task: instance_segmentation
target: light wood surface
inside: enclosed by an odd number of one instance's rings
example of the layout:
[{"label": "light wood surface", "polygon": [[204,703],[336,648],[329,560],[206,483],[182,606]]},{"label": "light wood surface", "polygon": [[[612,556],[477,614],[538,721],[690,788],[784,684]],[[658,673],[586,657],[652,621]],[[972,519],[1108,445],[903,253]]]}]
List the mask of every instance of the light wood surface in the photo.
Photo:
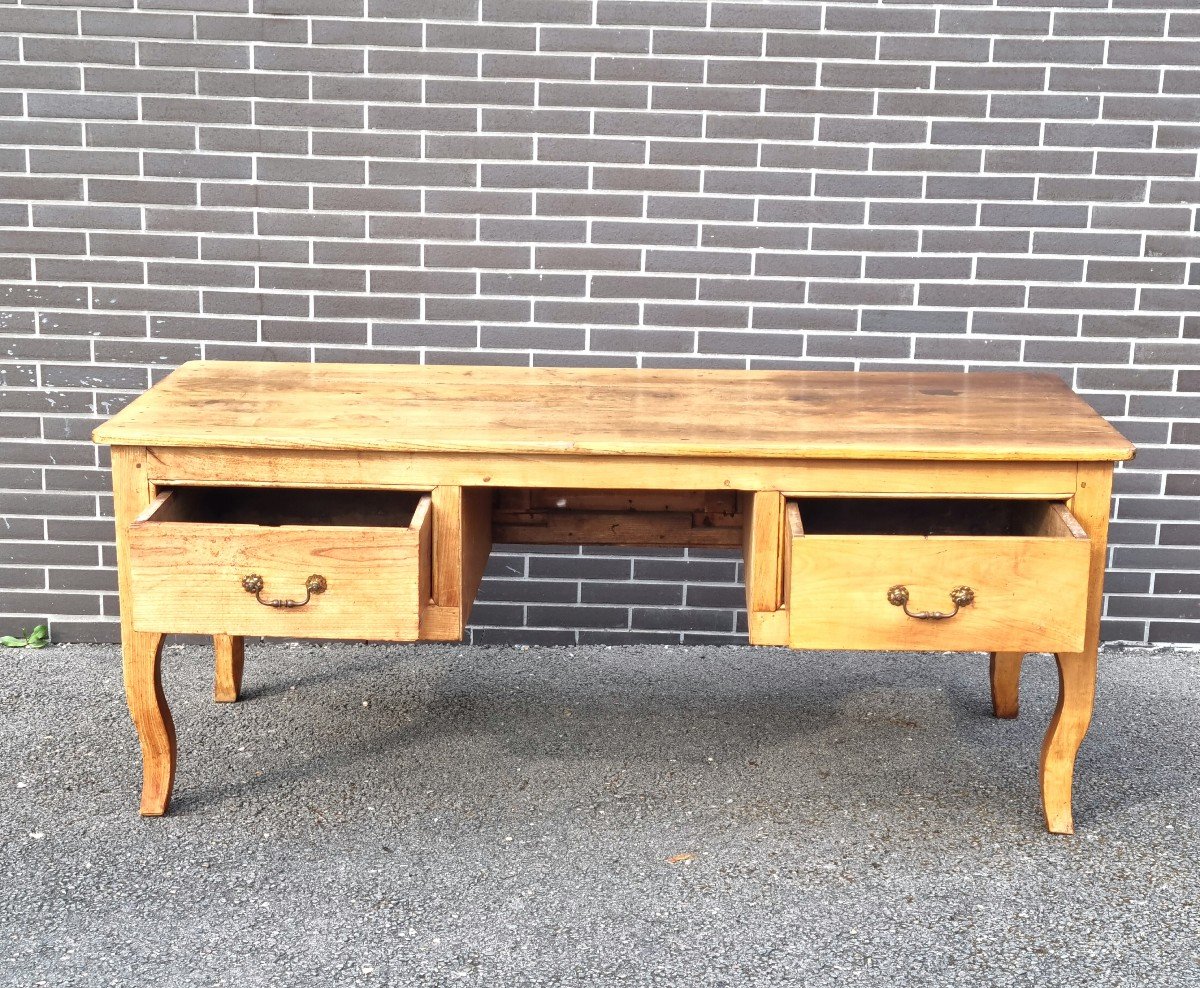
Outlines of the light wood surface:
[{"label": "light wood surface", "polygon": [[916,495],[951,497],[987,496],[1042,499],[1066,499],[1076,492],[1077,465],[1073,462],[1032,462],[875,460],[755,459],[742,456],[704,457],[495,454],[488,456],[470,454],[318,450],[249,450],[157,447],[148,452],[148,471],[159,486],[227,485],[232,477],[245,486],[348,489],[387,488],[427,491],[436,486],[623,489],[662,490],[723,489],[733,491],[779,490],[789,495],[851,493],[884,497]]},{"label": "light wood surface", "polygon": [[214,697],[216,701],[225,703],[236,702],[240,697],[244,666],[244,637],[216,633],[214,637],[215,669],[214,686]]},{"label": "light wood surface", "polygon": [[176,770],[177,744],[175,728],[161,681],[161,653],[164,637],[161,633],[134,631],[132,616],[132,590],[130,569],[129,526],[151,501],[152,491],[146,467],[146,450],[135,447],[120,447],[112,450],[118,579],[121,601],[121,629],[124,685],[127,705],[138,736],[142,757],[142,784],[139,813],[144,816],[162,816],[168,809]]},{"label": "light wood surface", "polygon": [[748,635],[751,645],[786,645],[788,632],[784,592],[785,501],[779,491],[761,491],[745,497],[746,509],[743,537],[744,579],[746,590]]},{"label": "light wood surface", "polygon": [[426,640],[457,641],[461,639],[492,547],[492,491],[484,489],[465,489],[457,486],[439,485],[432,489],[433,520],[432,539],[433,564],[432,601],[421,617],[421,637]]},{"label": "light wood surface", "polygon": [[[428,496],[420,499],[408,525],[393,527],[374,525],[263,525],[187,520],[175,492],[167,492],[129,528],[130,605],[134,630],[185,633],[411,641],[419,637],[420,612],[429,595],[431,511]],[[329,587],[302,606],[287,609],[265,606],[243,588],[241,580],[252,573],[263,578],[263,599],[304,599],[306,579],[315,574],[325,578]]]},{"label": "light wood surface", "polygon": [[1059,698],[1043,743],[1039,766],[1039,775],[1046,826],[1053,833],[1070,834],[1074,832],[1072,793],[1075,759],[1091,721],[1096,687],[1096,678],[1112,483],[1112,470],[1096,465],[1081,467],[1077,493],[1069,503],[1072,513],[1087,533],[1090,541],[1090,569],[1087,588],[1087,615],[1085,640],[1080,651],[1056,653],[1059,676]]},{"label": "light wood surface", "polygon": [[1017,717],[1019,712],[1019,682],[1025,652],[993,652],[990,656],[989,669],[994,717],[1002,719],[1012,719]]},{"label": "light wood surface", "polygon": [[971,374],[581,369],[197,362],[187,363],[94,432],[96,442],[148,446],[468,452],[798,458],[965,460],[1122,460],[1132,455],[1132,446],[1054,375],[975,373]]},{"label": "light wood surface", "polygon": [[[941,651],[1005,650],[1048,651],[1082,647],[1086,623],[1090,544],[1082,531],[1058,535],[973,535],[809,534],[804,531],[803,506],[789,501],[787,509],[791,542],[791,570],[789,582],[790,646],[794,648]],[[960,585],[972,588],[976,601],[947,620],[917,620],[889,601],[888,592],[893,586],[905,586],[911,595],[910,611],[952,611],[951,591]],[[878,521],[865,518],[862,532],[871,534]],[[895,511],[894,502],[878,501],[880,512]]]}]

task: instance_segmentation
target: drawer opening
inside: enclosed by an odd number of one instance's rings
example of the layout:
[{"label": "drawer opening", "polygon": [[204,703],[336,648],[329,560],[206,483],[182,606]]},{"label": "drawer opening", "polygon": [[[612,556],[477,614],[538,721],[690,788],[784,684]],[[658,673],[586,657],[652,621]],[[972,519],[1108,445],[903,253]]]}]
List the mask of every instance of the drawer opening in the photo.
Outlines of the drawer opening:
[{"label": "drawer opening", "polygon": [[496,543],[519,545],[608,545],[632,547],[653,546],[688,548],[741,548],[744,519],[741,497],[734,491],[678,491],[505,488],[496,490],[492,513],[493,532]]},{"label": "drawer opening", "polygon": [[1085,533],[1063,502],[982,499],[914,498],[799,498],[790,502],[796,507],[788,513],[794,534],[808,537],[857,535],[937,537],[950,536],[981,537],[1009,537],[1087,538]]},{"label": "drawer opening", "polygon": [[422,498],[429,496],[421,492],[382,490],[342,490],[222,487],[181,487],[162,492],[138,521],[233,525],[252,525],[265,528],[293,526],[396,528],[411,528]]}]

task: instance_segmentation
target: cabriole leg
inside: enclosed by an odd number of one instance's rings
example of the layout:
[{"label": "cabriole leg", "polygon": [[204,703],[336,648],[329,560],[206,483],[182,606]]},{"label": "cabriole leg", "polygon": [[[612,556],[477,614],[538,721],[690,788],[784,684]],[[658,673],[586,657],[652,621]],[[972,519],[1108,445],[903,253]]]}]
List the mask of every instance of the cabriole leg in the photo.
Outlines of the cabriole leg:
[{"label": "cabriole leg", "polygon": [[1019,709],[1019,682],[1024,653],[1016,652],[993,652],[990,659],[990,669],[991,691],[994,717],[1008,719],[1017,718]]},{"label": "cabriole leg", "polygon": [[160,634],[128,631],[123,637],[123,667],[127,704],[138,735],[142,753],[143,779],[140,812],[142,816],[162,816],[170,803],[176,764],[176,738],[174,725],[161,683],[161,653],[164,636]]},{"label": "cabriole leg", "polygon": [[214,639],[215,655],[215,684],[214,693],[216,702],[234,702],[239,699],[243,675],[244,659],[244,640],[243,636],[215,635]]},{"label": "cabriole leg", "polygon": [[1042,747],[1039,776],[1045,819],[1048,830],[1053,833],[1070,834],[1074,833],[1072,811],[1072,783],[1076,756],[1091,721],[1096,686],[1097,652],[1093,650],[1085,653],[1064,653],[1056,656],[1059,675],[1059,699]]},{"label": "cabriole leg", "polygon": [[1088,463],[1078,465],[1076,493],[1067,504],[1089,537],[1091,544],[1091,564],[1087,620],[1083,649],[1077,653],[1058,653],[1056,658],[1059,675],[1059,699],[1043,744],[1039,766],[1039,779],[1046,826],[1051,833],[1070,834],[1074,832],[1072,810],[1072,782],[1076,756],[1090,723],[1095,696],[1100,623],[1103,600],[1103,583],[1107,558],[1107,538],[1112,482],[1112,463]]}]

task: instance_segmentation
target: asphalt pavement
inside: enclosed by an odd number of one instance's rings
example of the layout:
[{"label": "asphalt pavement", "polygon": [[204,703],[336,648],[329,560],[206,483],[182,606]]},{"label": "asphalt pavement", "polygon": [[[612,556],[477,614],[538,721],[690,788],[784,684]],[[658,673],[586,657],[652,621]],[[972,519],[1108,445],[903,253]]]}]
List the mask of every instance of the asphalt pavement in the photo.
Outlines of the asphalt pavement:
[{"label": "asphalt pavement", "polygon": [[735,647],[469,647],[251,642],[242,702],[213,704],[211,654],[200,646],[167,647],[164,664],[181,747],[171,815],[144,821],[135,813],[140,775],[136,740],[122,701],[119,652],[110,645],[0,651],[0,985],[45,986],[574,985],[766,986],[771,985],[1167,986],[1200,985],[1200,652],[1166,649],[1105,651],[1095,719],[1076,768],[1075,838],[1045,834],[1036,793],[1037,752],[1057,694],[1051,657],[1027,659],[1018,721],[991,718],[985,656],[789,652]]}]

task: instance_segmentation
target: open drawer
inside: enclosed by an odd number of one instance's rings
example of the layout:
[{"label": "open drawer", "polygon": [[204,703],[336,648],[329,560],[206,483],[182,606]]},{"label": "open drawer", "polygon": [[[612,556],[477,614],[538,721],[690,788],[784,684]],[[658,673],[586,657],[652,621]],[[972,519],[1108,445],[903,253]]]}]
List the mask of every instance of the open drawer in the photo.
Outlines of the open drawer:
[{"label": "open drawer", "polygon": [[1084,645],[1091,541],[1064,504],[1047,502],[940,499],[815,498],[788,501],[785,547],[790,647],[797,648],[992,651],[1080,651]]},{"label": "open drawer", "polygon": [[418,638],[421,613],[430,599],[431,545],[431,497],[413,492],[370,490],[307,490],[212,487],[164,490],[131,525],[128,533],[130,592],[126,597],[135,631],[412,641]]}]

